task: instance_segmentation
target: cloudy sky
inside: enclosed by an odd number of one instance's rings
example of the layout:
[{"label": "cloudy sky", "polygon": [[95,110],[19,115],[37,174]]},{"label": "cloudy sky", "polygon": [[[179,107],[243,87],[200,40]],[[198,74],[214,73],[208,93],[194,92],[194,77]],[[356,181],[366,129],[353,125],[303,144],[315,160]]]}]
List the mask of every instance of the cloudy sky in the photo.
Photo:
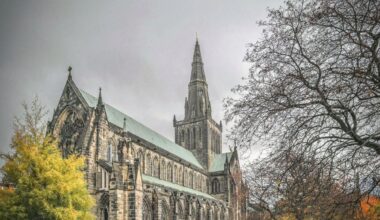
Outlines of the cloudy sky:
[{"label": "cloudy sky", "polygon": [[230,94],[230,89],[240,82],[241,77],[248,73],[249,64],[243,62],[247,43],[254,42],[260,38],[261,29],[255,22],[266,17],[267,8],[279,7],[283,0],[211,1],[194,0],[190,1],[75,1],[26,1],[0,0],[0,151],[9,151],[13,117],[22,114],[21,102],[31,100],[36,94],[50,112],[49,118],[58,101],[67,78],[67,69],[70,64],[73,68],[73,78],[78,87],[96,95],[99,87],[103,89],[103,100],[121,110],[167,137],[173,139],[172,117],[174,113],[181,120],[184,112],[184,99],[187,94],[187,87],[190,77],[192,56],[196,33],[198,33],[209,89],[214,119],[218,121],[223,119],[222,99]]}]

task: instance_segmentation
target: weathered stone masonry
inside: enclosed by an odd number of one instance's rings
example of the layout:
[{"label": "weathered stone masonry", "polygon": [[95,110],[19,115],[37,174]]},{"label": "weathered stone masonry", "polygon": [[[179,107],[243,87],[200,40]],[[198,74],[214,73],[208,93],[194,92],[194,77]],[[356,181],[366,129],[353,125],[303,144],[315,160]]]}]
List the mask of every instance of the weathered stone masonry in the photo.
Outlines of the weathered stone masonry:
[{"label": "weathered stone masonry", "polygon": [[132,118],[102,101],[101,89],[97,98],[78,88],[74,82],[69,67],[69,75],[61,97],[48,127],[49,132],[58,138],[63,157],[73,154],[83,154],[86,158],[86,179],[89,190],[96,200],[96,205],[93,210],[98,219],[116,219],[120,220],[135,219],[177,219],[181,220],[202,219],[222,220],[227,219],[246,219],[247,189],[243,182],[236,147],[233,152],[222,153],[222,123],[217,123],[212,119],[209,95],[198,39],[195,46],[187,98],[185,98],[185,115],[183,120],[177,120],[174,115],[173,124],[175,131],[174,143],[136,121]]}]

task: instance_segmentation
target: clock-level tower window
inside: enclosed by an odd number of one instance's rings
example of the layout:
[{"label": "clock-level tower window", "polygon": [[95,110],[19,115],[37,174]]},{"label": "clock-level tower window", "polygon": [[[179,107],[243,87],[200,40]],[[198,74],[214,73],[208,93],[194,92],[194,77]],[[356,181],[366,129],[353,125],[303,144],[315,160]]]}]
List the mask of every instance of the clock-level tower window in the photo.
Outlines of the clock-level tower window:
[{"label": "clock-level tower window", "polygon": [[220,191],[220,185],[219,180],[215,178],[214,180],[213,178],[212,185],[212,193],[219,193]]}]

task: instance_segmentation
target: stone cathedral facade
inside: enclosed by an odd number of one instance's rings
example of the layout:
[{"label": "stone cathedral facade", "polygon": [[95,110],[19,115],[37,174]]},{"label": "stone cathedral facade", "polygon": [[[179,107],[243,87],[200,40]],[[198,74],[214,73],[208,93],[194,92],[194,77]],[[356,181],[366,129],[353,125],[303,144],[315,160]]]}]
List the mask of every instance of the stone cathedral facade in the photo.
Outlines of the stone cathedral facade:
[{"label": "stone cathedral facade", "polygon": [[174,115],[173,124],[175,131],[175,143],[169,140],[103,101],[100,89],[97,97],[93,96],[79,88],[74,82],[69,67],[69,76],[52,119],[48,126],[48,131],[58,138],[63,157],[73,154],[80,154],[86,156],[86,166],[85,175],[89,190],[96,200],[96,205],[93,210],[98,219],[103,220],[113,219],[122,220],[136,219],[149,220],[153,219],[172,220],[228,220],[248,219],[248,190],[243,181],[236,148],[231,152],[222,152],[222,123],[217,123],[212,117],[211,104],[209,99],[208,90],[199,44],[197,39],[195,46],[187,98],[185,98],[184,118],[178,121]]}]

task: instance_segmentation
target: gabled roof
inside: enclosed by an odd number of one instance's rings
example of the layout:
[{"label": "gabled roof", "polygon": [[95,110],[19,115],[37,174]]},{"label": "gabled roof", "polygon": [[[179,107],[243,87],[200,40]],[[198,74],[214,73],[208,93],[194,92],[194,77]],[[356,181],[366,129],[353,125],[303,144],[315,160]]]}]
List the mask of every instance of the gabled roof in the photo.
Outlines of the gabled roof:
[{"label": "gabled roof", "polygon": [[[125,114],[113,107],[105,103],[104,104],[107,116],[109,122],[123,129],[124,117],[126,121],[126,131],[131,133],[151,143],[165,151],[178,157],[182,159],[199,168],[204,169],[199,162],[195,157],[193,153],[169,140],[151,129],[145,126],[129,116]],[[80,90],[81,94],[89,106],[95,108],[98,102],[97,98],[82,90]]]},{"label": "gabled roof", "polygon": [[152,184],[155,185],[167,187],[173,189],[177,191],[186,193],[198,196],[202,196],[202,197],[215,200],[215,198],[208,194],[200,191],[196,190],[183,186],[170,182],[153,177],[142,174],[142,176],[143,182],[147,182]]},{"label": "gabled roof", "polygon": [[224,170],[224,166],[226,159],[227,156],[228,160],[229,163],[233,154],[233,152],[228,152],[226,153],[216,154],[209,169],[209,172],[215,172],[222,171]]}]

